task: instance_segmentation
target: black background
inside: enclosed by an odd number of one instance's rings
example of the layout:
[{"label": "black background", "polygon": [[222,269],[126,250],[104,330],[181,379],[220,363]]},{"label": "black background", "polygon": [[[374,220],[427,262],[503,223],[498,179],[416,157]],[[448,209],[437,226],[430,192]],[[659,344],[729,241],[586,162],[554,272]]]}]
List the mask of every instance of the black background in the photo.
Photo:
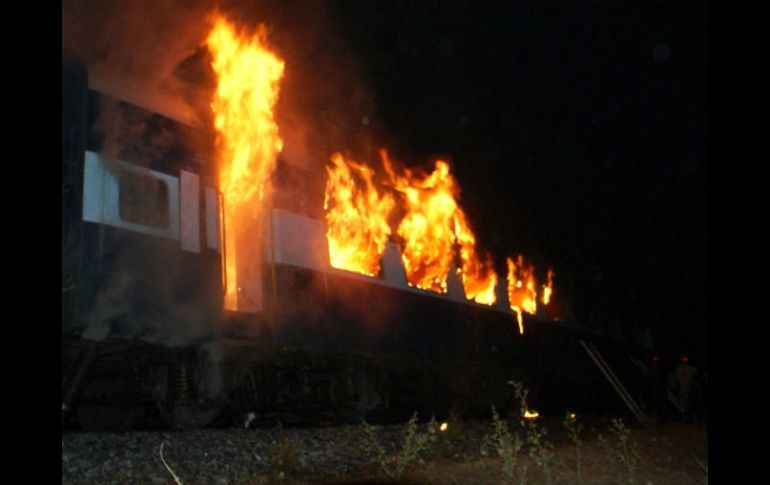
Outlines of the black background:
[{"label": "black background", "polygon": [[706,250],[707,192],[706,7],[704,2],[649,1],[645,2],[464,2],[397,0],[329,3],[330,15],[345,38],[376,97],[375,120],[397,140],[396,155],[401,159],[426,162],[438,155],[449,157],[463,190],[462,201],[485,246],[493,251],[501,268],[506,254],[524,253],[542,272],[549,263],[557,272],[556,285],[573,296],[577,324],[640,339],[649,327],[656,345],[675,353],[687,352],[705,365],[707,346]]}]

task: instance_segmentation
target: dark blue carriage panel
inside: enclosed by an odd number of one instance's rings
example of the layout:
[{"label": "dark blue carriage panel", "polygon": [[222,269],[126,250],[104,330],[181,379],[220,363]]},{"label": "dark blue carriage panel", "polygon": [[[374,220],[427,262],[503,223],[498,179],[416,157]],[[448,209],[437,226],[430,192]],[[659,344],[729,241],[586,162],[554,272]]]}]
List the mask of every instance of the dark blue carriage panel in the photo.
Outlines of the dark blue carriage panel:
[{"label": "dark blue carriage panel", "polygon": [[94,152],[86,152],[83,217],[87,229],[84,240],[84,265],[82,301],[84,312],[83,325],[87,327],[85,335],[94,338],[112,335],[143,338],[182,343],[216,333],[221,305],[221,284],[218,248],[209,247],[211,227],[217,224],[208,221],[210,210],[201,211],[211,204],[204,198],[212,189],[201,191],[197,174],[182,171],[179,178],[145,168],[117,161],[108,162]]},{"label": "dark blue carriage panel", "polygon": [[87,136],[87,124],[86,103],[88,88],[88,77],[86,69],[81,63],[66,61],[62,62],[62,146],[61,159],[62,199],[61,205],[62,215],[62,333],[70,332],[78,318],[79,310],[77,305],[81,263],[82,227],[80,215],[82,211],[83,161]]}]

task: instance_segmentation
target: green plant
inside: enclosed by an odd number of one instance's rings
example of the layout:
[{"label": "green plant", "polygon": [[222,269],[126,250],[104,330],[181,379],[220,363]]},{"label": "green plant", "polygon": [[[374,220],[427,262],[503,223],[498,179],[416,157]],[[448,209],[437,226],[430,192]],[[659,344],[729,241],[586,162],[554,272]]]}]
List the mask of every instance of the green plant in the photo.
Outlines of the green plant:
[{"label": "green plant", "polygon": [[492,433],[485,436],[481,447],[481,452],[482,456],[488,456],[491,449],[502,460],[501,477],[505,479],[509,479],[513,478],[517,463],[518,455],[523,445],[521,438],[515,433],[511,433],[503,420],[501,419],[494,406],[492,406]]},{"label": "green plant", "polygon": [[601,434],[598,436],[599,444],[605,451],[611,462],[626,473],[629,484],[636,484],[636,470],[640,460],[640,456],[630,438],[630,431],[624,424],[621,418],[613,418],[611,421],[610,431],[615,437],[615,444],[611,445]]},{"label": "green plant", "polygon": [[275,478],[279,480],[282,480],[296,472],[299,466],[299,454],[297,449],[293,443],[289,440],[280,421],[279,421],[274,431],[275,435],[275,441],[269,452],[269,458]]},{"label": "green plant", "polygon": [[361,424],[364,436],[364,440],[361,442],[360,453],[361,455],[374,454],[378,463],[383,471],[388,475],[390,459],[386,450],[380,441],[377,435],[377,428],[362,419]]},{"label": "green plant", "polygon": [[528,452],[534,463],[542,470],[548,484],[552,483],[552,468],[555,462],[555,456],[552,444],[546,440],[547,430],[539,425],[535,419],[529,419],[525,418],[525,414],[528,409],[527,400],[528,390],[525,389],[521,383],[514,381],[510,381],[507,383],[513,387],[520,406],[520,424],[525,431],[526,443],[528,447]]},{"label": "green plant", "polygon": [[520,485],[525,485],[527,482],[527,473],[528,469],[526,464],[525,464],[520,468],[519,473],[517,479],[517,483]]},{"label": "green plant", "polygon": [[482,457],[474,463],[474,467],[478,470],[482,472],[486,472],[489,470],[489,466],[485,458]]},{"label": "green plant", "polygon": [[448,439],[452,442],[457,444],[463,441],[465,437],[465,425],[461,418],[459,410],[456,406],[452,406],[449,411],[449,415],[447,419],[447,428],[446,434]]},{"label": "green plant", "polygon": [[425,432],[418,432],[417,413],[414,413],[405,426],[405,437],[402,447],[393,454],[389,454],[377,435],[377,428],[369,424],[362,418],[362,427],[364,434],[364,447],[370,453],[375,455],[381,470],[387,477],[396,480],[402,476],[406,466],[411,462],[417,460],[422,455],[429,451],[431,445],[435,442],[437,433],[437,425],[434,417],[427,423]]},{"label": "green plant", "polygon": [[563,423],[568,432],[568,436],[573,448],[575,455],[575,464],[576,478],[578,483],[582,483],[582,450],[583,444],[581,436],[580,437],[583,428],[581,424],[579,423],[575,414],[570,412],[567,412]]}]

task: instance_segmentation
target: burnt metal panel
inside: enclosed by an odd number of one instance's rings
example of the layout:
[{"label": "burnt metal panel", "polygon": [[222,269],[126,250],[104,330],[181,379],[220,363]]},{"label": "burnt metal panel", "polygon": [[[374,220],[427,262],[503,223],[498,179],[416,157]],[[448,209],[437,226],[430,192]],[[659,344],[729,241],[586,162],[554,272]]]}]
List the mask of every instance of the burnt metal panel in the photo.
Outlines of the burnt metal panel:
[{"label": "burnt metal panel", "polygon": [[388,242],[385,249],[382,260],[382,271],[385,281],[394,286],[404,288],[407,286],[407,281],[405,272],[401,261],[400,252],[398,245],[394,243]]},{"label": "burnt metal panel", "polygon": [[177,176],[180,170],[191,171],[205,177],[213,177],[215,173],[214,154],[214,133],[191,127],[174,119],[155,113],[96,91],[90,90],[88,94],[88,127],[87,150],[107,154],[112,158],[116,159],[170,175]]},{"label": "burnt metal panel", "polygon": [[207,248],[215,250],[219,252],[220,248],[220,219],[219,221],[220,208],[217,191],[210,187],[205,187],[205,208],[206,240]]},{"label": "burnt metal panel", "polygon": [[463,302],[467,301],[464,295],[464,289],[462,283],[460,279],[457,275],[457,270],[455,265],[453,264],[450,269],[447,275],[447,297],[453,300]]},{"label": "burnt metal panel", "polygon": [[[511,311],[507,306],[507,297],[503,300],[505,304],[492,306],[482,305],[466,299],[461,281],[453,265],[447,276],[447,292],[443,294],[421,289],[408,285],[397,244],[388,242],[382,260],[382,275],[373,277],[331,267],[329,260],[327,240],[323,221],[280,209],[272,209],[273,221],[272,233],[266,231],[266,240],[272,240],[272,245],[266,245],[266,257],[276,264],[285,264],[320,272],[370,284],[395,288],[426,297],[490,309],[510,315]],[[505,279],[499,279],[497,293],[505,292]]]},{"label": "burnt metal panel", "polygon": [[221,291],[218,254],[211,252],[198,254],[182,251],[178,242],[171,239],[155,237],[117,227],[85,223],[84,269],[82,294],[83,322],[92,331],[101,327],[109,335],[130,338],[146,338],[168,344],[184,344],[211,334],[219,328],[219,315],[221,311]]},{"label": "burnt metal panel", "polygon": [[199,176],[194,173],[182,170],[180,173],[179,187],[180,195],[179,209],[180,221],[180,243],[182,250],[200,254],[201,249],[200,238],[200,187]]},{"label": "burnt metal panel", "polygon": [[272,256],[276,263],[287,264],[320,271],[325,271],[329,269],[328,249],[325,232],[325,227],[323,223],[294,213],[279,209],[273,209],[272,231],[273,245],[266,245],[266,251],[270,251],[272,246]]},{"label": "burnt metal panel", "polygon": [[[179,236],[179,183],[178,178],[159,172],[119,161],[108,162],[101,155],[87,150],[85,159],[83,221],[103,224],[149,235],[178,240]],[[120,170],[153,178],[166,184],[168,192],[168,225],[164,227],[155,227],[125,220],[120,214],[119,194],[120,184]]]}]

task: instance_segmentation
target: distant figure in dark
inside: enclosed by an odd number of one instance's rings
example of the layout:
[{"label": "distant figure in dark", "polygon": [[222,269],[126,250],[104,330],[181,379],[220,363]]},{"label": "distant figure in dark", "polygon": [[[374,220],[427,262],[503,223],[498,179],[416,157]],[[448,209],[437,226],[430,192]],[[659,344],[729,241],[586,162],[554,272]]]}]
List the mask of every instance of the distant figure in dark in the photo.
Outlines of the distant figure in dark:
[{"label": "distant figure in dark", "polygon": [[663,368],[661,358],[657,355],[653,355],[651,358],[650,375],[650,392],[652,408],[655,418],[659,423],[665,421],[667,417],[667,407],[668,409],[666,374]]},{"label": "distant figure in dark", "polygon": [[680,356],[680,363],[676,369],[675,374],[679,391],[679,398],[683,409],[684,419],[688,420],[693,419],[699,396],[699,374],[697,368],[689,363],[689,357],[685,355]]}]

